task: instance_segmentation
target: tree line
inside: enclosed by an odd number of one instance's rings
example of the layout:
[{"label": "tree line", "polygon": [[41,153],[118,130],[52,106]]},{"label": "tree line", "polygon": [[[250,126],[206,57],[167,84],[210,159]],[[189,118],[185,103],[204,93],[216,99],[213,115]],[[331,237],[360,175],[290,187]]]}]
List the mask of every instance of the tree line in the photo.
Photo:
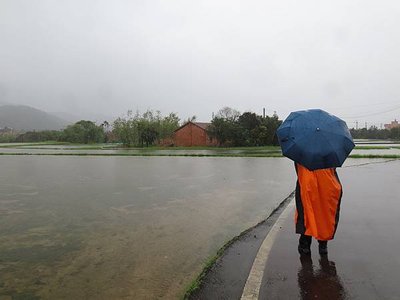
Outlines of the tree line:
[{"label": "tree line", "polygon": [[275,113],[272,117],[258,115],[252,112],[245,112],[241,114],[239,111],[228,107],[225,107],[218,112],[212,119],[211,124],[208,128],[208,133],[211,137],[216,138],[221,146],[255,146],[278,145],[276,134],[276,131],[282,122]]},{"label": "tree line", "polygon": [[372,126],[369,128],[354,129],[350,129],[351,134],[354,139],[371,139],[388,140],[386,139],[393,140],[400,140],[400,127],[389,129],[378,129],[376,126]]},{"label": "tree line", "polygon": [[132,111],[128,111],[127,116],[116,119],[113,124],[113,132],[119,143],[120,141],[125,146],[148,146],[161,143],[161,141],[172,138],[174,132],[179,126],[180,119],[174,112],[166,116],[162,116],[159,111],[155,112],[149,110],[142,114],[137,111],[134,115]]},{"label": "tree line", "polygon": [[[128,111],[126,115],[118,118],[110,124],[106,121],[99,125],[87,120],[82,120],[66,127],[64,130],[32,131],[17,135],[12,138],[8,137],[4,142],[34,142],[53,141],[86,144],[94,143],[115,142],[121,143],[127,147],[141,147],[155,145],[173,145],[173,133],[182,125],[188,122],[194,122],[197,118],[194,116],[186,120],[180,125],[180,119],[174,112],[164,116],[158,111],[148,110],[144,113]],[[210,125],[207,130],[208,135],[218,141],[220,146],[260,146],[278,144],[274,133],[281,123],[276,114],[271,117],[267,116],[264,117],[251,112],[246,112],[242,113],[229,107],[224,107],[213,118]]]},{"label": "tree line", "polygon": [[129,110],[126,116],[118,118],[111,124],[106,121],[99,125],[87,120],[82,120],[68,126],[63,130],[31,131],[16,135],[4,137],[3,141],[0,135],[0,142],[36,142],[53,141],[86,144],[114,142],[122,143],[125,146],[148,146],[158,144],[162,141],[172,137],[173,133],[179,126],[180,119],[174,112],[166,116],[162,116],[159,111],[155,112],[149,110],[142,114],[139,112],[133,113]]},{"label": "tree line", "polygon": [[[126,115],[118,118],[111,123],[105,121],[99,125],[87,120],[82,120],[68,126],[64,130],[32,131],[19,134],[0,134],[0,142],[33,142],[54,141],[85,144],[114,142],[121,143],[127,147],[141,147],[155,145],[172,145],[174,131],[185,123],[191,121],[195,121],[195,117],[185,120],[182,125],[177,114],[173,113],[164,116],[158,111],[148,110],[144,113],[128,111]],[[276,130],[282,122],[276,114],[269,116],[262,116],[252,112],[241,113],[237,110],[229,107],[224,107],[213,117],[207,129],[208,135],[218,141],[219,146],[254,146],[277,145]],[[369,128],[349,129],[354,139],[361,139],[400,140],[400,128],[382,129],[373,126]]]},{"label": "tree line", "polygon": [[36,142],[53,141],[75,143],[87,144],[92,143],[103,143],[106,139],[106,135],[104,129],[104,124],[100,125],[96,125],[94,122],[86,120],[81,120],[72,125],[67,126],[64,130],[29,131],[25,133],[20,134],[15,137],[15,142]]}]

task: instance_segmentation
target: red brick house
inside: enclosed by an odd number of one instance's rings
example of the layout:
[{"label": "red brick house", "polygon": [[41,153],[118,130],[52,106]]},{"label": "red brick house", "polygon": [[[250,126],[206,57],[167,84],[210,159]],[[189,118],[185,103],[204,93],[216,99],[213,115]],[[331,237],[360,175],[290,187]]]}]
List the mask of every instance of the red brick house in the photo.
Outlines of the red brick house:
[{"label": "red brick house", "polygon": [[214,146],[218,145],[218,141],[208,136],[207,132],[207,128],[211,123],[188,122],[182,126],[175,131],[174,136],[174,146],[183,146],[187,147],[196,146]]}]

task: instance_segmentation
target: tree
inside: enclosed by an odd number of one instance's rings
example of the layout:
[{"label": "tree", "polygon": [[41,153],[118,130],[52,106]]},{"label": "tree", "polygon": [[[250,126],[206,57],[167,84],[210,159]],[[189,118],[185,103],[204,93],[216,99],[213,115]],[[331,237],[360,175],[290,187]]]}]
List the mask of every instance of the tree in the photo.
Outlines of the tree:
[{"label": "tree", "polygon": [[390,129],[390,133],[389,135],[391,139],[396,140],[400,140],[400,127],[398,127]]},{"label": "tree", "polygon": [[172,137],[175,130],[179,128],[179,122],[180,120],[176,113],[171,113],[165,117],[161,119],[159,131],[159,139],[165,139],[170,138]]},{"label": "tree", "polygon": [[209,136],[218,140],[220,145],[225,145],[230,141],[232,134],[230,126],[231,127],[232,127],[230,123],[223,118],[221,117],[215,116],[207,130]]},{"label": "tree", "polygon": [[397,135],[390,130],[386,129],[379,129],[375,126],[371,126],[369,129],[365,128],[355,129],[354,128],[350,129],[350,133],[354,139],[387,139],[391,138],[392,140]]},{"label": "tree", "polygon": [[213,119],[208,129],[208,133],[210,137],[215,138],[219,141],[220,145],[231,146],[252,146],[277,145],[276,131],[282,122],[281,122],[276,114],[271,117],[263,117],[251,112],[246,112],[241,114],[236,110],[226,107],[221,109]]},{"label": "tree", "polygon": [[217,112],[216,117],[222,118],[223,119],[227,121],[236,122],[240,115],[240,112],[237,110],[233,109],[229,107],[224,107]]},{"label": "tree", "polygon": [[63,132],[62,131],[50,130],[46,130],[44,131],[31,131],[18,135],[15,140],[17,142],[33,142],[52,141],[56,141],[60,140],[63,134]]},{"label": "tree", "polygon": [[242,141],[241,144],[245,146],[255,146],[260,145],[260,137],[261,131],[259,127],[260,127],[261,123],[261,118],[254,113],[250,112],[246,112],[241,115],[240,115],[238,119],[238,123],[241,128]]},{"label": "tree", "polygon": [[115,120],[113,124],[113,131],[120,141],[126,146],[139,146],[143,147],[144,145],[149,146],[161,141],[161,140],[169,138],[173,135],[174,131],[179,127],[179,118],[175,113],[171,113],[164,118],[159,111],[154,112],[150,110],[148,110],[141,115],[138,111],[134,116],[131,111],[128,111],[127,117]]},{"label": "tree", "polygon": [[158,137],[159,133],[156,128],[155,124],[150,122],[142,121],[143,122],[139,122],[138,126],[139,134],[139,142],[142,147],[143,147],[145,143],[147,147],[155,142]]},{"label": "tree", "polygon": [[159,129],[161,121],[161,116],[158,110],[155,115],[152,110],[147,110],[142,116],[138,118],[137,122],[138,126],[139,142],[142,147],[143,147],[145,143],[147,147],[155,142],[158,137],[159,133]]},{"label": "tree", "polygon": [[195,116],[194,114],[193,116],[188,118],[186,122],[187,123],[192,122],[196,122],[197,118],[196,114]]},{"label": "tree", "polygon": [[130,146],[137,145],[139,140],[139,136],[137,120],[140,117],[138,112],[133,116],[132,111],[128,111],[126,117],[120,117],[115,120],[113,124],[113,131],[123,145],[128,147]]},{"label": "tree", "polygon": [[99,143],[104,142],[104,131],[102,126],[98,126],[91,121],[81,120],[72,125],[70,125],[64,130],[62,134],[61,139],[63,141],[74,143],[82,143],[86,144],[91,143]]},{"label": "tree", "polygon": [[231,146],[236,146],[241,144],[241,133],[240,126],[237,122],[240,115],[240,112],[236,110],[229,107],[224,107],[218,111],[212,120],[210,125],[207,131],[209,136],[218,140],[220,145]]},{"label": "tree", "polygon": [[262,118],[262,125],[266,127],[265,138],[263,141],[263,145],[279,145],[279,143],[276,135],[276,131],[278,128],[282,123],[281,119],[280,121],[276,114],[275,114],[271,117],[267,116],[264,118]]}]

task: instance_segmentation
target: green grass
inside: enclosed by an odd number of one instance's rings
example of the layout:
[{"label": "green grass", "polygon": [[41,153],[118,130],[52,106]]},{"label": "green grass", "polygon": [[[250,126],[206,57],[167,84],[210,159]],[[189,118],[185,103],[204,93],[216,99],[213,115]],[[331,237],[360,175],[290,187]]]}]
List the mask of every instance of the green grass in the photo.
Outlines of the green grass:
[{"label": "green grass", "polygon": [[[283,157],[282,153],[273,151],[274,152],[236,153],[213,153],[209,154],[195,153],[168,153],[164,154],[160,153],[150,153],[146,152],[142,153],[67,153],[63,152],[57,153],[38,153],[20,152],[22,153],[14,152],[15,153],[0,152],[0,156],[80,156],[121,157],[253,157],[257,158],[268,157]],[[349,156],[351,158],[372,158],[395,159],[400,159],[400,155],[392,154],[354,154]]]},{"label": "green grass", "polygon": [[[125,147],[121,144],[77,144],[61,142],[52,142],[48,142],[28,143],[13,143],[13,145],[1,145],[0,143],[0,148],[22,148],[26,149],[49,150],[60,150],[60,148],[56,147],[53,148],[49,147],[40,147],[41,145],[50,146],[52,145],[57,146],[62,145],[67,146],[61,150],[104,150],[104,149],[111,150],[127,150],[154,151],[167,150],[171,151],[188,150],[208,150],[220,152],[225,151],[280,151],[280,147],[278,146],[247,147],[216,147],[212,146],[184,147],[163,147],[159,146],[141,147]],[[73,147],[67,147],[69,146],[75,146]]]},{"label": "green grass", "polygon": [[[15,145],[0,145],[0,148],[7,148],[43,150],[53,150],[55,152],[29,153],[29,151],[20,153],[16,152],[0,152],[0,155],[31,155],[42,156],[46,155],[53,156],[117,156],[134,157],[145,156],[149,157],[154,156],[166,156],[170,157],[174,156],[181,157],[282,157],[281,151],[279,146],[249,147],[162,147],[154,146],[142,148],[135,147],[127,148],[119,144],[94,144],[90,145],[52,142],[44,142],[42,143],[35,143]],[[400,158],[400,155],[394,154],[352,154],[349,158],[373,158],[396,159]],[[112,153],[84,153],[89,150],[137,150],[138,152],[128,153],[130,152]],[[357,146],[356,149],[372,150],[375,149],[386,150],[392,148],[400,149],[400,146],[391,147],[389,146]],[[55,147],[40,147],[40,145],[65,145],[66,147],[59,148]],[[208,153],[200,153],[195,151],[198,150],[208,150]],[[70,150],[79,150],[69,153],[67,152]],[[67,146],[80,146],[73,148]],[[182,153],[182,151],[187,151],[187,153]]]},{"label": "green grass", "polygon": [[8,143],[13,145],[2,145],[0,142],[0,148],[16,148],[23,147],[27,146],[27,147],[31,146],[50,145],[68,145],[69,143],[62,142],[48,141],[46,142],[28,143]]},{"label": "green grass", "polygon": [[216,254],[208,259],[205,263],[201,273],[198,275],[186,289],[185,293],[182,298],[183,299],[189,299],[190,296],[198,289],[199,289],[205,277],[212,267],[216,262],[223,254],[227,248],[231,246],[234,242],[238,240],[244,235],[255,227],[251,227],[232,239],[227,242],[218,250]]},{"label": "green grass", "polygon": [[[225,151],[240,151],[251,152],[280,151],[280,146],[269,146],[247,147],[225,147],[205,146],[183,147],[150,146],[148,147],[126,147],[121,144],[77,144],[62,142],[46,141],[48,142],[28,143],[14,143],[11,145],[0,145],[0,148],[16,148],[35,149],[58,150],[58,147],[50,148],[52,147],[36,147],[42,145],[49,146],[53,145],[58,146],[62,145],[67,146],[62,150],[101,150],[106,149],[113,150],[127,150],[154,151],[167,150],[171,151],[190,150],[190,151],[197,150],[208,150],[220,152]],[[354,150],[377,150],[400,149],[400,146],[390,146],[378,145],[380,146],[370,145],[366,146],[362,145],[357,145]]]},{"label": "green grass", "polygon": [[196,153],[190,154],[186,154],[178,153],[174,154],[168,153],[169,154],[146,153],[64,153],[31,153],[25,152],[17,153],[19,152],[11,153],[0,152],[0,155],[7,156],[7,155],[12,156],[23,156],[27,155],[28,156],[101,156],[105,157],[107,156],[111,157],[113,156],[136,157],[282,157],[281,153],[273,153],[235,154],[224,153],[220,154],[200,154]]},{"label": "green grass", "polygon": [[357,159],[360,158],[369,158],[371,159],[376,158],[393,159],[400,159],[400,155],[392,154],[384,154],[386,155],[378,154],[353,154],[355,155],[351,155],[348,157]]},{"label": "green grass", "polygon": [[173,150],[192,150],[190,149],[197,150],[280,150],[280,146],[268,146],[248,147],[217,147],[213,146],[203,147],[197,146],[199,147],[194,146],[196,147],[153,147],[159,150],[166,150],[164,149]]},{"label": "green grass", "polygon": [[72,145],[71,144],[59,144],[67,146],[62,148],[58,147],[34,147],[34,145],[24,145],[13,147],[19,149],[39,150],[78,150],[76,151],[85,150],[105,150],[122,149],[120,148],[109,146],[103,147],[105,146],[90,146],[72,147],[67,147]]},{"label": "green grass", "polygon": [[353,149],[358,150],[385,150],[393,148],[397,148],[396,147],[384,146],[357,146]]},{"label": "green grass", "polygon": [[[2,145],[0,142],[0,148],[18,148],[31,149],[52,150],[50,149],[58,150],[62,149],[64,150],[68,149],[69,150],[91,150],[114,149],[118,149],[121,147],[117,144],[77,144],[65,142],[46,141],[48,142],[26,143],[9,143],[13,145]],[[39,147],[42,146],[61,146],[66,146],[66,148],[53,147]]]},{"label": "green grass", "polygon": [[186,288],[186,291],[182,299],[189,299],[190,295],[194,293],[197,289],[199,289],[202,282],[204,278],[208,272],[215,263],[219,256],[216,255],[208,260],[203,268],[203,270],[199,276]]},{"label": "green grass", "polygon": [[280,151],[280,146],[269,146],[247,147],[227,147],[205,146],[180,147],[157,146],[141,147],[125,147],[121,145],[110,147],[103,147],[109,149],[130,150],[153,151],[157,151],[166,150],[173,151],[178,150],[176,151],[187,150],[201,150],[222,151]]}]

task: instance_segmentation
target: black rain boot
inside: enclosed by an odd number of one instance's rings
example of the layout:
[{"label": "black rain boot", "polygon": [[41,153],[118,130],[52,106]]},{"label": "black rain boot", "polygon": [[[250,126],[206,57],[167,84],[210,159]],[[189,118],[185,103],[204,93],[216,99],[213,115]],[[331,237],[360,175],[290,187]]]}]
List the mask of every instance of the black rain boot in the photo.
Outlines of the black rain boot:
[{"label": "black rain boot", "polygon": [[312,238],[311,236],[304,235],[302,234],[299,239],[298,252],[302,255],[310,255],[311,253],[311,249],[310,249]]},{"label": "black rain boot", "polygon": [[327,241],[318,241],[319,243],[319,254],[322,255],[327,255],[328,253],[327,245]]}]

